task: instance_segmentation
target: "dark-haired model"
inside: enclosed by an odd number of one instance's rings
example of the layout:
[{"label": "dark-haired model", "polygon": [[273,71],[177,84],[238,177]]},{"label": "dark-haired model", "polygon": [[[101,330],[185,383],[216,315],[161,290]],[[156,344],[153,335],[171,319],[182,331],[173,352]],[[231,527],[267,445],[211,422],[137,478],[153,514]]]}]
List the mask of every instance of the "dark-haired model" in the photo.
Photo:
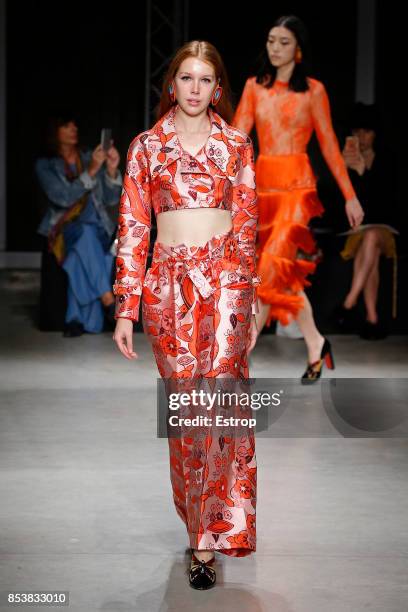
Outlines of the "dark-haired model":
[{"label": "dark-haired model", "polygon": [[310,219],[323,213],[323,208],[317,196],[316,181],[306,150],[311,137],[315,130],[324,157],[345,198],[345,211],[351,227],[359,226],[363,217],[363,212],[349,178],[332,124],[328,97],[323,83],[307,76],[307,34],[303,24],[296,16],[280,17],[268,33],[264,63],[258,75],[247,80],[233,121],[234,125],[249,134],[255,123],[260,151],[256,164],[256,172],[259,214],[257,255],[258,259],[257,269],[262,284],[258,287],[259,311],[257,318],[258,335],[264,325],[276,319],[286,326],[292,317],[296,318],[306,342],[308,353],[308,365],[301,382],[313,382],[320,377],[324,359],[329,368],[334,367],[330,344],[316,328],[310,303],[303,290],[310,283],[306,277],[315,270],[315,263],[307,256],[315,251],[315,244],[308,226]]}]

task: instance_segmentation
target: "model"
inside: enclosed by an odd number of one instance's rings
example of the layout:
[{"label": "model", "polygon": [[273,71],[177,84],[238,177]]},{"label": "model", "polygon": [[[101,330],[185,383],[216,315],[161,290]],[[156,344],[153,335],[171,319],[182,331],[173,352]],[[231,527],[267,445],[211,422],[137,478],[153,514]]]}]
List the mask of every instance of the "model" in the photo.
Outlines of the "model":
[{"label": "model", "polygon": [[262,282],[258,289],[259,311],[257,318],[258,335],[264,325],[276,319],[286,326],[292,317],[296,318],[307,345],[309,363],[301,381],[313,382],[320,377],[324,359],[329,367],[334,367],[330,343],[316,328],[310,303],[303,290],[309,283],[307,276],[313,272],[316,264],[309,257],[315,250],[315,244],[308,226],[310,219],[323,213],[323,208],[317,196],[316,181],[307,152],[307,146],[313,133],[316,133],[323,155],[345,198],[345,210],[351,227],[359,226],[364,216],[350,181],[332,125],[329,102],[325,87],[320,81],[307,76],[307,34],[303,24],[296,16],[280,17],[268,33],[264,62],[258,75],[247,80],[233,121],[234,125],[249,134],[255,124],[258,138],[260,154],[256,163],[256,176],[259,210],[258,243],[257,248],[258,272]]},{"label": "model", "polygon": [[[157,124],[134,139],[129,148],[120,207],[116,281],[114,291],[117,301],[115,340],[123,355],[129,359],[138,357],[132,341],[132,321],[138,320],[141,300],[144,330],[151,343],[159,373],[171,388],[193,390],[203,379],[215,384],[221,380],[241,381],[248,377],[248,350],[256,339],[257,283],[255,256],[257,209],[253,148],[249,137],[227,123],[232,117],[227,76],[218,51],[208,42],[194,41],[183,46],[176,54],[165,77]],[[180,435],[169,435],[170,473],[176,510],[186,525],[192,551],[189,580],[192,588],[207,589],[215,584],[215,551],[232,556],[246,556],[255,550],[256,466],[254,434],[250,429],[235,436],[232,427],[222,433],[211,426],[193,427],[180,428]],[[154,246],[152,264],[145,275],[146,258],[148,253],[152,208],[155,212],[158,232]]]}]

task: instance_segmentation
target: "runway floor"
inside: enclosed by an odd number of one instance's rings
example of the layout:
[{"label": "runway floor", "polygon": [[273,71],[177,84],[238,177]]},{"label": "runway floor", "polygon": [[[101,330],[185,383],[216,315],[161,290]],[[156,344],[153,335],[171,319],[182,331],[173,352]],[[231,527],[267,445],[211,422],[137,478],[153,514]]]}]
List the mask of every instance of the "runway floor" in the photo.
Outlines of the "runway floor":
[{"label": "runway floor", "polygon": [[[314,402],[297,402],[291,409],[298,433],[285,436],[284,426],[277,435],[257,439],[258,482],[256,554],[238,559],[217,555],[217,587],[205,593],[192,590],[187,584],[188,544],[185,528],[173,506],[169,476],[167,440],[156,437],[156,366],[144,335],[135,334],[135,345],[141,359],[129,363],[115,348],[111,333],[66,339],[59,333],[43,333],[34,328],[31,317],[34,289],[27,283],[24,290],[6,281],[0,306],[1,378],[0,439],[0,496],[1,500],[0,591],[64,590],[70,593],[70,611],[190,611],[261,612],[405,612],[408,608],[408,492],[407,483],[408,449],[407,436],[343,437]],[[337,367],[334,374],[339,378],[386,379],[393,389],[393,380],[407,379],[408,336],[394,336],[378,342],[368,342],[352,336],[331,336]],[[287,378],[300,376],[305,366],[304,342],[264,334],[251,357],[252,376]]]}]

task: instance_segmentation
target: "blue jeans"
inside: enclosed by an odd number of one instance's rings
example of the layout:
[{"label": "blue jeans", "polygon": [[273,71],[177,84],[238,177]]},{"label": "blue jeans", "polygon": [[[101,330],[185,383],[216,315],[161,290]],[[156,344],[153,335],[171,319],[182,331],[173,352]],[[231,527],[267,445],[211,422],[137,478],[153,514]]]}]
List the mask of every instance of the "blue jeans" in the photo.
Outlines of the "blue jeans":
[{"label": "blue jeans", "polygon": [[66,255],[63,266],[68,276],[67,309],[64,322],[68,323],[75,320],[83,324],[85,332],[98,333],[103,330],[104,318],[104,309],[100,299],[101,295],[107,291],[112,291],[112,272],[114,257],[109,251],[110,238],[100,224],[93,222],[83,222],[82,214],[77,220],[67,225],[64,230],[64,238],[66,250]]}]

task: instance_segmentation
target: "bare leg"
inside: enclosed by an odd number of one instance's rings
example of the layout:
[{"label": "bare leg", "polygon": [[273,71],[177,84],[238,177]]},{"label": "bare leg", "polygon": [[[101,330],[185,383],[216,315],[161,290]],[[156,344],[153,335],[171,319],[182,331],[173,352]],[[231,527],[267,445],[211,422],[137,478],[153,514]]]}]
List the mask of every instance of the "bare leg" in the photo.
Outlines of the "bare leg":
[{"label": "bare leg", "polygon": [[[363,251],[360,246],[354,258],[353,264],[353,268],[352,287],[355,286],[355,279],[361,276],[361,272],[364,255]],[[347,309],[351,309],[355,304],[357,298],[355,298],[355,291],[353,294],[351,287],[344,301],[343,307]]]},{"label": "bare leg", "polygon": [[270,310],[270,306],[269,304],[264,302],[259,298],[258,299],[258,303],[259,313],[256,314],[256,322],[258,331],[258,335],[259,335],[263,328],[267,320],[269,311]]},{"label": "bare leg", "polygon": [[364,298],[367,314],[367,320],[374,324],[378,322],[377,307],[376,309],[379,284],[379,262],[380,256],[378,253],[375,263],[372,268],[364,287]]},{"label": "bare leg", "polygon": [[[312,363],[318,360],[324,343],[324,338],[317,329],[314,320],[312,310],[310,303],[304,292],[297,294],[302,296],[304,301],[304,306],[298,315],[297,320],[300,329],[304,337],[307,346],[309,362]],[[258,298],[259,312],[256,316],[256,320],[258,332],[258,337],[266,322],[268,315],[270,306]]]},{"label": "bare leg", "polygon": [[354,270],[351,288],[344,302],[344,307],[350,309],[355,305],[359,296],[365,285],[373,267],[378,257],[380,250],[379,246],[381,241],[379,233],[375,228],[371,230],[366,230],[354,261]]},{"label": "bare leg", "polygon": [[[297,317],[297,321],[306,343],[309,363],[313,363],[319,359],[324,342],[324,338],[317,329],[313,316],[312,308],[309,300],[304,292],[300,292],[299,295],[304,299],[304,305]],[[259,334],[265,323],[269,312],[269,305],[264,303],[260,300],[258,300],[259,306],[259,312],[256,316]]]},{"label": "bare leg", "polygon": [[309,363],[314,363],[319,359],[324,342],[324,338],[320,333],[317,328],[314,321],[312,308],[310,302],[304,292],[300,292],[299,295],[303,297],[304,301],[304,308],[298,313],[297,321],[306,343],[308,354],[308,359]]},{"label": "bare leg", "polygon": [[[265,303],[258,297],[258,306],[259,312],[255,315],[257,331],[257,340],[266,322],[270,308],[269,304]],[[255,345],[249,350],[248,355],[255,348],[256,342]]]}]

